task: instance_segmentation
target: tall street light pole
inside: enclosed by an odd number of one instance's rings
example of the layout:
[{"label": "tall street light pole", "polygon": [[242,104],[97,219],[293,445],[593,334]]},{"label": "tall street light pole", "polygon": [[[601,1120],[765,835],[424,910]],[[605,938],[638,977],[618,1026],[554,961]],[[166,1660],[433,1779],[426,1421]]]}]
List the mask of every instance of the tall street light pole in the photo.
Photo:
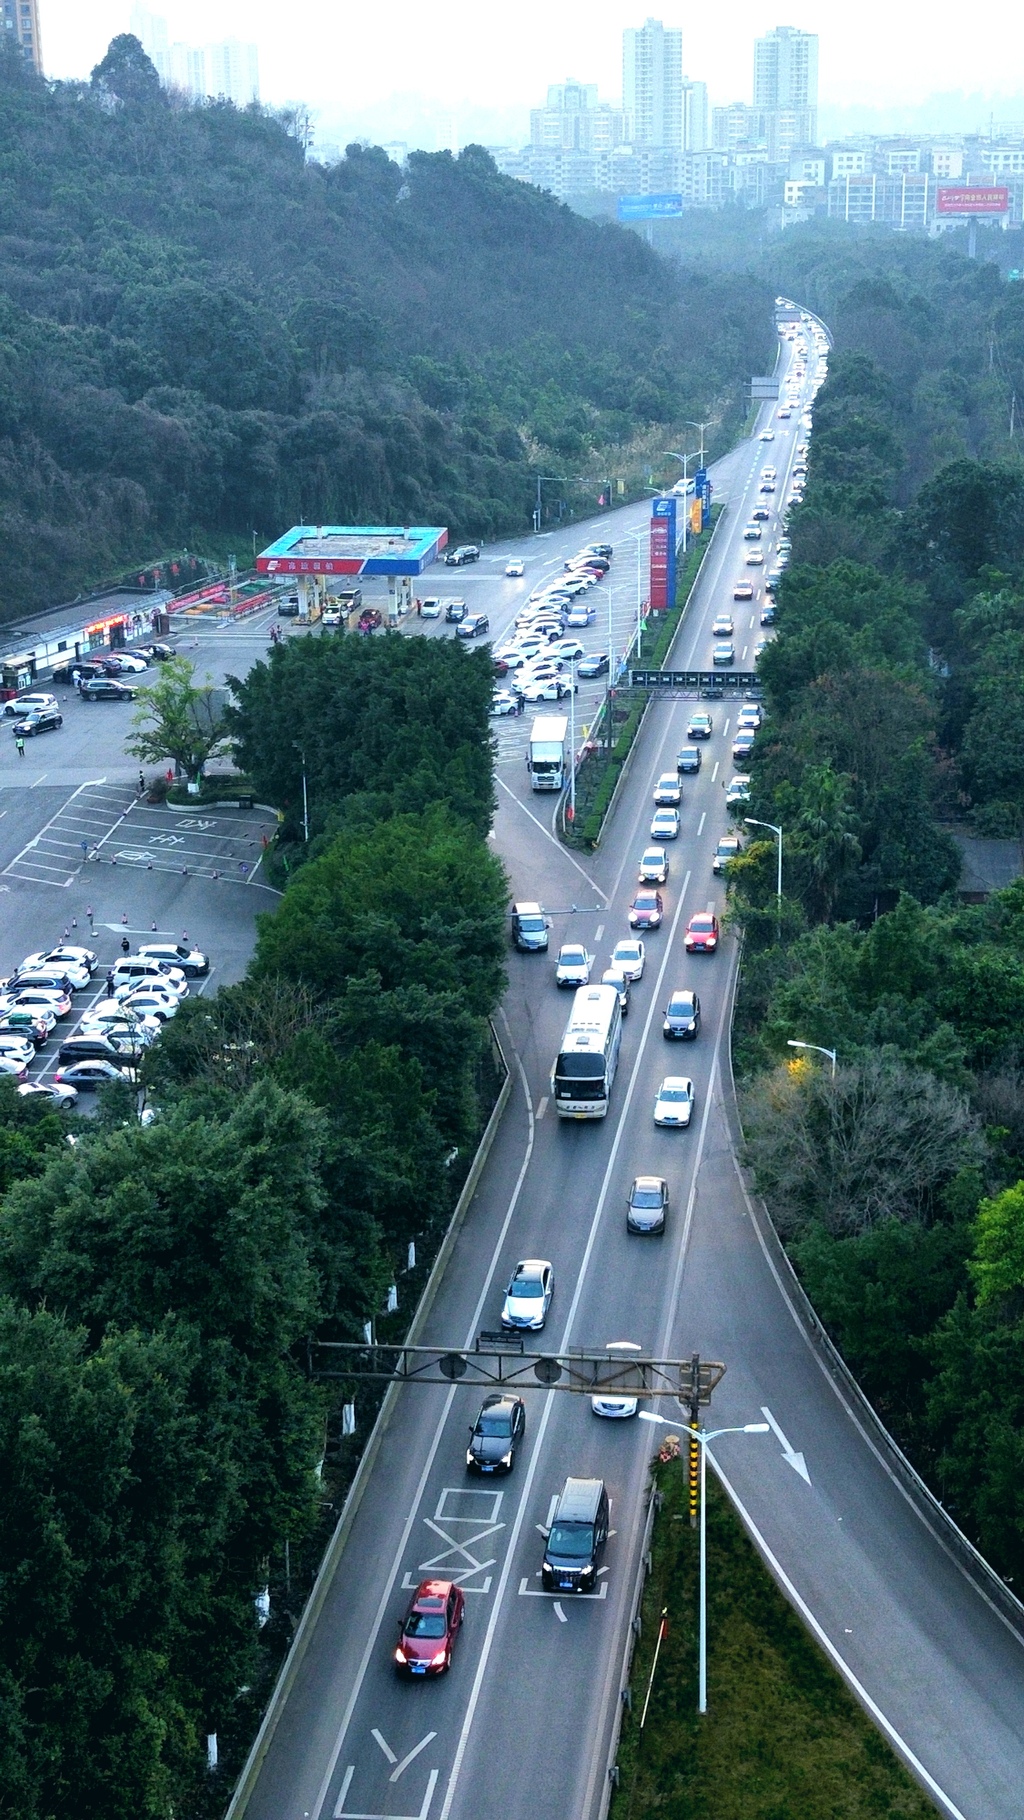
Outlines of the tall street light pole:
[{"label": "tall street light pole", "polygon": [[835,1079],[837,1064],[837,1051],[823,1046],[794,1039],[787,1039],[787,1045],[796,1049],[809,1050],[820,1053],[830,1059],[831,1067],[831,1079]]},{"label": "tall street light pole", "polygon": [[705,466],[704,457],[704,434],[710,420],[706,420],[703,422],[697,422],[694,420],[683,420],[687,427],[693,427],[698,429],[700,437],[700,449],[699,456],[701,469]]},{"label": "tall street light pole", "polygon": [[[734,1427],[727,1427],[708,1432],[700,1428],[688,1428],[686,1437],[700,1445],[700,1558],[699,1581],[699,1685],[698,1712],[703,1715],[707,1713],[707,1558],[706,1535],[706,1457],[709,1444],[724,1435],[736,1433],[751,1434],[765,1434],[770,1432],[768,1423],[755,1423]],[[646,1411],[639,1411],[640,1419],[666,1426],[672,1425],[667,1419]]]},{"label": "tall street light pole", "polygon": [[305,754],[303,749],[298,742],[292,741],[293,748],[299,752],[302,766],[303,812],[304,840],[308,844],[309,836],[308,804],[307,787],[307,778]]},{"label": "tall street light pole", "polygon": [[[687,552],[689,511],[687,492],[688,474],[688,461],[694,457],[695,452],[683,453],[667,450],[662,452],[683,463],[683,483],[684,487],[683,500],[684,505],[682,551],[684,560]],[[701,466],[703,466],[703,431],[702,435],[701,450]]]},{"label": "tall street light pole", "polygon": [[570,687],[570,744],[569,819],[570,825],[575,826],[576,772],[575,704],[576,685],[575,666],[576,659],[571,659],[569,677]]},{"label": "tall street light pole", "polygon": [[776,836],[777,842],[777,915],[779,935],[781,939],[782,910],[783,844],[783,831],[782,827],[759,820],[755,818],[743,817],[747,825],[759,826],[768,829]]}]

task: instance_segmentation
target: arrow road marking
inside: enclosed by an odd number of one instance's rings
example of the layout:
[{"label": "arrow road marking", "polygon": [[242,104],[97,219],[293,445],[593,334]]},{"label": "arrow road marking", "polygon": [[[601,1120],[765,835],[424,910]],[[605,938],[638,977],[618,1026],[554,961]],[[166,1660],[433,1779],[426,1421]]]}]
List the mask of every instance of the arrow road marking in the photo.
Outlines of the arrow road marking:
[{"label": "arrow road marking", "polygon": [[809,1475],[802,1452],[794,1451],[780,1426],[767,1406],[762,1406],[762,1413],[781,1444],[783,1457],[807,1484],[811,1483]]},{"label": "arrow road marking", "polygon": [[560,1623],[566,1624],[568,1620],[559,1601],[555,1601],[553,1608],[554,1612]]},{"label": "arrow road marking", "polygon": [[390,1764],[394,1765],[397,1761],[397,1755],[391,1749],[379,1730],[375,1728],[371,1730],[371,1735],[379,1746]]},{"label": "arrow road marking", "polygon": [[407,1754],[397,1765],[389,1779],[390,1783],[395,1783],[414,1760],[437,1735],[436,1731],[430,1731]]}]

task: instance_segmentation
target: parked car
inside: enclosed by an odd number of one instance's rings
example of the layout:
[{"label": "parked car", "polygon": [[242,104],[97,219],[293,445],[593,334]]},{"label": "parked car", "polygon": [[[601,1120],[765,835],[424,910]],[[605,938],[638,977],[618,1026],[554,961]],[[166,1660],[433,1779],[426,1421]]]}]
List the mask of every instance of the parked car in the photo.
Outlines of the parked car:
[{"label": "parked car", "polygon": [[79,682],[79,692],[83,701],[92,702],[103,700],[130,701],[135,699],[136,689],[109,677],[97,677]]},{"label": "parked car", "polygon": [[713,860],[712,865],[713,872],[717,875],[724,873],[730,863],[741,851],[741,841],[739,835],[723,835],[719,840]]},{"label": "parked car", "polygon": [[434,620],[439,618],[441,613],[441,600],[436,597],[426,597],[421,600],[419,614],[422,619]]},{"label": "parked car", "polygon": [[467,605],[464,599],[451,599],[446,602],[445,614],[446,623],[459,624],[467,615]]},{"label": "parked car", "polygon": [[58,1109],[64,1111],[72,1111],[77,1103],[78,1095],[76,1088],[67,1083],[33,1082],[25,1082],[17,1088],[20,1097],[42,1097],[57,1105]]},{"label": "parked car", "polygon": [[140,958],[162,961],[179,970],[188,978],[206,976],[210,970],[209,956],[187,943],[158,943],[140,943],[137,952]]},{"label": "parked car", "polygon": [[519,696],[508,691],[494,691],[492,695],[489,713],[494,717],[508,717],[518,715],[520,700]]},{"label": "parked car", "polygon": [[609,666],[609,657],[606,652],[590,653],[579,662],[576,673],[578,678],[587,679],[598,677],[608,672]]},{"label": "parked car", "polygon": [[58,704],[55,695],[43,692],[35,692],[4,701],[2,708],[4,718],[23,718],[37,711],[56,709]]},{"label": "parked car", "polygon": [[97,1058],[75,1061],[57,1069],[53,1078],[55,1084],[73,1086],[77,1091],[97,1089],[109,1081],[124,1080],[134,1083],[133,1071],[129,1068],[117,1065],[110,1060]]},{"label": "parked car", "polygon": [[478,613],[470,615],[468,613],[456,627],[456,637],[469,640],[489,631],[489,620],[487,615]]}]

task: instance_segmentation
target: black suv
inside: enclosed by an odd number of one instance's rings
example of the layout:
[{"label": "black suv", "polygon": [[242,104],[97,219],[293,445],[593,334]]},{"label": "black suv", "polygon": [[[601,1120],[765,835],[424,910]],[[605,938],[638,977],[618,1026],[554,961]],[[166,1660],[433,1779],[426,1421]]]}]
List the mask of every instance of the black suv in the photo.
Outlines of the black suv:
[{"label": "black suv", "polygon": [[446,566],[460,566],[480,559],[480,551],[479,547],[471,545],[457,547],[447,552],[445,558]]},{"label": "black suv", "polygon": [[83,701],[111,700],[128,701],[135,699],[135,689],[112,678],[100,677],[87,680],[79,684],[80,693]]},{"label": "black suv", "polygon": [[55,709],[38,709],[16,722],[13,729],[15,736],[27,737],[41,733],[60,729],[63,724],[62,714]]},{"label": "black suv", "polygon": [[446,606],[445,617],[447,623],[459,624],[467,617],[467,606],[464,600],[450,600]]},{"label": "black suv", "polygon": [[467,639],[473,638],[489,630],[489,621],[487,616],[483,614],[473,614],[465,617],[456,629],[456,637]]}]

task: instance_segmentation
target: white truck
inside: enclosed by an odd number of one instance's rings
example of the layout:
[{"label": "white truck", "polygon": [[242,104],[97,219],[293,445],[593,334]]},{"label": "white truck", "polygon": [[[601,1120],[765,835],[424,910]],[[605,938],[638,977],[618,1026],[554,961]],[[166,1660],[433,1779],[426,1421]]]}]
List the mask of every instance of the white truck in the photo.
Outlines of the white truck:
[{"label": "white truck", "polygon": [[561,790],[566,782],[569,759],[567,745],[568,717],[555,715],[544,715],[535,718],[532,725],[527,760],[533,791]]}]

